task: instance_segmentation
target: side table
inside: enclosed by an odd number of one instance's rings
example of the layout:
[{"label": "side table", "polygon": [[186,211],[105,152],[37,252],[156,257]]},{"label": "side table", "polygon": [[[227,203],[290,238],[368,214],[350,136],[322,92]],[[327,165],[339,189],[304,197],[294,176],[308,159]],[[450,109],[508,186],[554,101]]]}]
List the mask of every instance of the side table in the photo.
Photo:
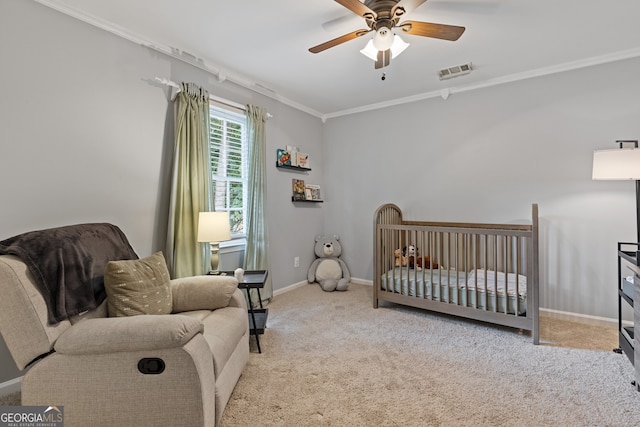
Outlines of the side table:
[{"label": "side table", "polygon": [[[268,315],[268,308],[263,308],[260,291],[264,286],[268,274],[268,270],[248,270],[244,272],[243,280],[238,283],[238,288],[245,290],[248,301],[248,310],[250,334],[255,335],[258,352],[261,353],[259,335],[264,334]],[[253,306],[250,289],[256,289],[260,308],[254,308]],[[234,271],[223,271],[219,274],[234,276]]]}]

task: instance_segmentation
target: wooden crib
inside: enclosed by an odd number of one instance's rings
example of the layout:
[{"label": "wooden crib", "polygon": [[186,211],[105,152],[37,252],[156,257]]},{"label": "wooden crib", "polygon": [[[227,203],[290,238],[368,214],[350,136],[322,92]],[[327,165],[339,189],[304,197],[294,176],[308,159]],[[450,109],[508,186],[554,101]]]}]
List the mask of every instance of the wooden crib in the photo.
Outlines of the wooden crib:
[{"label": "wooden crib", "polygon": [[380,300],[530,331],[534,344],[539,344],[539,276],[538,243],[538,207],[533,203],[531,225],[403,221],[401,209],[393,204],[384,204],[376,210],[374,218],[374,272],[373,307],[378,308]]}]

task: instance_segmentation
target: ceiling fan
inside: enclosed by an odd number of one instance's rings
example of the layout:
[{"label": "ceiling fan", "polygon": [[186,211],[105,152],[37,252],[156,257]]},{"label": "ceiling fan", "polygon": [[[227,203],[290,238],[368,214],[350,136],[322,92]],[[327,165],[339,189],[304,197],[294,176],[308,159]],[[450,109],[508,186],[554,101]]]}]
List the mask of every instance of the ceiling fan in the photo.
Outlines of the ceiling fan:
[{"label": "ceiling fan", "polygon": [[378,69],[389,65],[391,58],[396,56],[409,45],[393,33],[393,29],[397,29],[401,32],[407,34],[453,41],[457,40],[465,31],[465,27],[417,21],[407,21],[399,22],[402,16],[419,6],[427,0],[363,0],[334,0],[338,3],[365,19],[368,29],[360,29],[315,46],[308,50],[313,53],[317,53],[375,31],[374,37],[361,52],[375,61],[375,68]]}]

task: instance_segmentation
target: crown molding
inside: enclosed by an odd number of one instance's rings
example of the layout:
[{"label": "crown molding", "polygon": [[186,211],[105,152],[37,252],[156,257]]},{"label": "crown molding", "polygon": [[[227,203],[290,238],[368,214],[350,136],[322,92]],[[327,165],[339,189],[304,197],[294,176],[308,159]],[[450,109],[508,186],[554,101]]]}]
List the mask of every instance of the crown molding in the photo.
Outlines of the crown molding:
[{"label": "crown molding", "polygon": [[149,48],[189,64],[216,76],[219,82],[227,81],[319,118],[324,122],[329,119],[434,98],[440,97],[445,100],[452,94],[465,92],[548,75],[639,57],[640,57],[640,48],[625,50],[604,55],[513,74],[468,85],[454,86],[435,91],[422,93],[378,103],[370,104],[350,109],[323,114],[314,109],[280,95],[262,84],[242,75],[224,70],[216,64],[206,59],[196,57],[179,49],[157,43],[109,22],[69,6],[60,1],[50,0],[33,0],[36,2],[62,13],[135,43]]},{"label": "crown molding", "polygon": [[640,57],[640,48],[634,48],[596,57],[589,58],[581,60],[568,62],[525,72],[513,74],[468,85],[448,87],[438,91],[427,92],[378,103],[371,104],[351,109],[339,111],[327,114],[322,117],[324,121],[332,118],[389,107],[418,101],[433,98],[441,97],[446,100],[451,94],[486,88],[528,79],[535,78],[568,71]]},{"label": "crown molding", "polygon": [[323,118],[323,114],[309,107],[287,98],[270,89],[258,82],[253,81],[248,77],[225,70],[207,59],[200,58],[174,47],[167,46],[147,39],[110,22],[84,12],[58,1],[48,0],[33,0],[36,2],[66,15],[113,34],[124,39],[151,49],[189,64],[216,76],[219,82],[229,82],[254,92],[273,99],[281,103],[319,118]]}]

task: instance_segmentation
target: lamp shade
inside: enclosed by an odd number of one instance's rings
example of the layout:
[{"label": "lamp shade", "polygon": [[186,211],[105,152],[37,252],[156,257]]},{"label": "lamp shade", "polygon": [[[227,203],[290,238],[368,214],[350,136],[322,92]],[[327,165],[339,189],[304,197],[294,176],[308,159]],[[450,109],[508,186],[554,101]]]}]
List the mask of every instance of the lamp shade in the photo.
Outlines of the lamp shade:
[{"label": "lamp shade", "polygon": [[410,44],[405,42],[398,35],[394,35],[394,42],[392,46],[391,45],[392,58],[396,57],[406,49]]},{"label": "lamp shade", "polygon": [[199,215],[197,237],[197,242],[217,242],[226,241],[231,239],[229,223],[229,217],[228,212],[200,212]]},{"label": "lamp shade", "polygon": [[374,61],[377,61],[377,55],[378,51],[375,47],[373,43],[373,39],[370,39],[366,45],[362,50],[360,50],[361,53],[369,58]]},{"label": "lamp shade", "polygon": [[[394,58],[404,51],[410,44],[403,41],[398,35],[393,35],[393,43],[390,48],[391,50],[391,57]],[[377,61],[378,49],[375,47],[373,39],[370,39],[366,46],[360,51],[361,53],[374,61]]]},{"label": "lamp shade", "polygon": [[592,177],[593,180],[640,180],[640,148],[620,148],[616,149],[598,150],[594,151]]},{"label": "lamp shade", "polygon": [[373,42],[374,46],[377,50],[382,51],[390,49],[394,41],[394,35],[390,29],[386,27],[382,27],[378,29],[373,37]]}]

